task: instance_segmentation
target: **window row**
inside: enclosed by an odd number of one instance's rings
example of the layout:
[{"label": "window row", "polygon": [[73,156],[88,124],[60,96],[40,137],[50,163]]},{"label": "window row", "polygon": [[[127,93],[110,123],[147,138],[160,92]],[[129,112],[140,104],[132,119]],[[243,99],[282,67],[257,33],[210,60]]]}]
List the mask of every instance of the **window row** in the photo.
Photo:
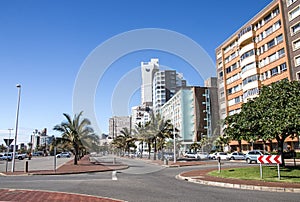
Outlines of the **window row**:
[{"label": "window row", "polygon": [[237,42],[238,41],[235,41],[233,42],[229,45],[224,48],[224,53],[225,53],[234,48],[235,46],[236,48]]},{"label": "window row", "polygon": [[226,80],[226,84],[229,84],[239,79],[240,79],[240,74],[238,73],[230,77]]},{"label": "window row", "polygon": [[260,80],[262,81],[270,78],[287,70],[287,68],[286,63],[284,63],[280,65],[273,68],[272,69],[265,72],[260,75]]},{"label": "window row", "polygon": [[228,101],[228,106],[231,106],[239,103],[243,101],[242,96],[237,96],[239,97],[236,97]]},{"label": "window row", "polygon": [[279,10],[278,6],[277,8],[276,8],[271,12],[268,14],[260,21],[256,24],[254,25],[254,29],[255,31],[260,28],[265,24],[278,15],[280,11]]},{"label": "window row", "polygon": [[278,51],[261,60],[260,59],[259,66],[260,68],[263,67],[268,64],[274,62],[274,61],[279,59],[285,55],[285,52],[283,47],[282,49],[281,49]]},{"label": "window row", "polygon": [[242,83],[243,83],[243,86],[247,85],[249,83],[259,80],[259,76],[257,75],[253,75],[251,76],[250,76],[244,79]]},{"label": "window row", "polygon": [[243,29],[239,32],[238,37],[239,38],[245,34],[251,31],[252,31],[252,26],[251,25]]},{"label": "window row", "polygon": [[239,52],[235,52],[230,55],[231,56],[226,57],[224,63],[225,61],[225,64],[229,62],[235,58],[237,57],[238,53]]},{"label": "window row", "polygon": [[267,29],[257,36],[255,38],[255,42],[257,43],[261,41],[268,36],[277,30],[281,27],[281,22],[280,20],[276,22],[271,26],[267,28]]},{"label": "window row", "polygon": [[246,71],[251,69],[256,68],[256,64],[257,63],[253,62],[251,63],[250,63],[246,65],[243,67],[242,67],[241,71],[242,73],[246,72]]},{"label": "window row", "polygon": [[234,110],[229,111],[229,115],[233,115],[239,113],[240,113],[241,109],[239,108]]},{"label": "window row", "polygon": [[234,70],[238,68],[239,66],[239,62],[235,63],[232,65],[226,68],[226,73],[229,73]]},{"label": "window row", "polygon": [[227,90],[228,95],[230,95],[239,91],[242,89],[241,85],[237,85]]},{"label": "window row", "polygon": [[283,35],[281,34],[279,35],[273,39],[268,42],[257,49],[257,55],[259,55],[265,52],[273,47],[277,45],[283,41]]},{"label": "window row", "polygon": [[241,54],[240,60],[242,61],[248,57],[249,57],[255,54],[253,49],[248,51],[247,52],[242,55]]},{"label": "window row", "polygon": [[254,96],[259,94],[259,90],[256,86],[256,88],[250,89],[244,92],[243,94],[243,98],[244,100],[248,98],[250,96]]}]

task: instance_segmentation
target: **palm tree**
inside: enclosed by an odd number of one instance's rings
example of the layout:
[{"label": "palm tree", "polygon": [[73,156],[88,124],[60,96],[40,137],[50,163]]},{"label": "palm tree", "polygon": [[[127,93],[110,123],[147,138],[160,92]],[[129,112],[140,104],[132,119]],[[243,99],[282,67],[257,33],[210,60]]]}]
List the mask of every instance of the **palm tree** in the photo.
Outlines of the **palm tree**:
[{"label": "palm tree", "polygon": [[74,159],[74,165],[77,165],[77,161],[79,160],[79,156],[80,152],[81,151],[85,148],[83,144],[84,139],[85,137],[91,135],[89,134],[93,134],[93,130],[90,126],[91,123],[87,118],[81,119],[81,116],[83,112],[82,111],[77,115],[75,114],[73,120],[69,115],[65,113],[63,114],[67,120],[57,125],[52,129],[58,131],[62,133],[61,142],[64,144],[66,144],[71,147],[75,156]]}]

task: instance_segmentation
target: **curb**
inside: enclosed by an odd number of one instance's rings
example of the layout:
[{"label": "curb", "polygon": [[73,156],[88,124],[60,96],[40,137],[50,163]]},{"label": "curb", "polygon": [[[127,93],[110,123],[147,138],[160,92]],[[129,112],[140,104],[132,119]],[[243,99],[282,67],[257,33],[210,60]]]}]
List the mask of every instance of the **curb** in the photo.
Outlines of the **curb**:
[{"label": "curb", "polygon": [[35,172],[29,173],[25,173],[13,175],[7,175],[4,173],[0,172],[0,176],[10,177],[11,176],[25,176],[42,175],[64,175],[79,174],[88,173],[103,172],[112,171],[123,170],[128,169],[129,166],[125,165],[124,166],[118,169],[110,168],[103,170],[99,170],[83,171],[77,171],[71,172],[73,171],[67,172],[63,172],[59,173],[59,172],[54,173],[56,172],[51,173],[50,171],[48,174],[46,169],[45,172],[46,173],[37,173],[39,172],[33,173]]},{"label": "curb", "polygon": [[235,184],[220,182],[209,181],[198,179],[197,179],[190,177],[184,177],[180,174],[175,177],[175,178],[179,180],[184,180],[190,182],[204,185],[221,187],[228,188],[238,189],[251,190],[259,191],[278,192],[299,193],[300,193],[300,188],[291,188],[273,187],[261,186],[249,185],[239,184]]}]

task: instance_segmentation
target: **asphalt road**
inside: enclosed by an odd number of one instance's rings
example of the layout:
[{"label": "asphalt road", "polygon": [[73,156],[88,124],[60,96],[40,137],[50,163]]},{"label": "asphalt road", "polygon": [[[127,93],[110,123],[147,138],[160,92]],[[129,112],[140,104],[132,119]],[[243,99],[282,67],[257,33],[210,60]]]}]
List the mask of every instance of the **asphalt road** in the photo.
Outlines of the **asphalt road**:
[{"label": "asphalt road", "polygon": [[[280,193],[244,190],[222,188],[196,184],[175,179],[175,176],[181,172],[190,170],[207,168],[212,166],[202,166],[175,168],[167,168],[147,162],[139,160],[125,159],[117,159],[131,166],[128,170],[119,171],[116,175],[117,180],[112,180],[112,172],[106,172],[72,175],[50,176],[20,176],[0,177],[0,188],[32,189],[79,193],[93,195],[109,197],[120,199],[127,201],[191,201],[207,201],[211,202],[216,201],[228,202],[243,201],[252,201],[263,202],[278,201],[282,202],[285,201],[294,202],[299,201],[299,194],[287,193]],[[227,162],[224,166],[231,166]]]}]

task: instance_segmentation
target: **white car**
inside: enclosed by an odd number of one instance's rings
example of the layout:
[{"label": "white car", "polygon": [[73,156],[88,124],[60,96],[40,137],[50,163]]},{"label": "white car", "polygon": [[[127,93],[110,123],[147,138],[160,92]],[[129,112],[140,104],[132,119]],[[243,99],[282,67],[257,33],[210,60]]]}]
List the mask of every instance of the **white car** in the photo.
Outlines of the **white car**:
[{"label": "white car", "polygon": [[229,159],[232,160],[245,160],[245,154],[241,152],[234,152],[230,154],[229,155]]},{"label": "white car", "polygon": [[229,160],[229,157],[227,153],[223,152],[217,152],[215,159],[216,157],[216,159],[225,160]]},{"label": "white car", "polygon": [[63,152],[61,153],[56,155],[57,158],[70,158],[71,156],[69,152]]},{"label": "white car", "polygon": [[209,158],[209,154],[206,152],[198,152],[197,154],[197,158],[200,159],[208,159]]},{"label": "white car", "polygon": [[189,158],[197,158],[197,153],[190,152],[186,152],[184,155],[184,157]]}]

